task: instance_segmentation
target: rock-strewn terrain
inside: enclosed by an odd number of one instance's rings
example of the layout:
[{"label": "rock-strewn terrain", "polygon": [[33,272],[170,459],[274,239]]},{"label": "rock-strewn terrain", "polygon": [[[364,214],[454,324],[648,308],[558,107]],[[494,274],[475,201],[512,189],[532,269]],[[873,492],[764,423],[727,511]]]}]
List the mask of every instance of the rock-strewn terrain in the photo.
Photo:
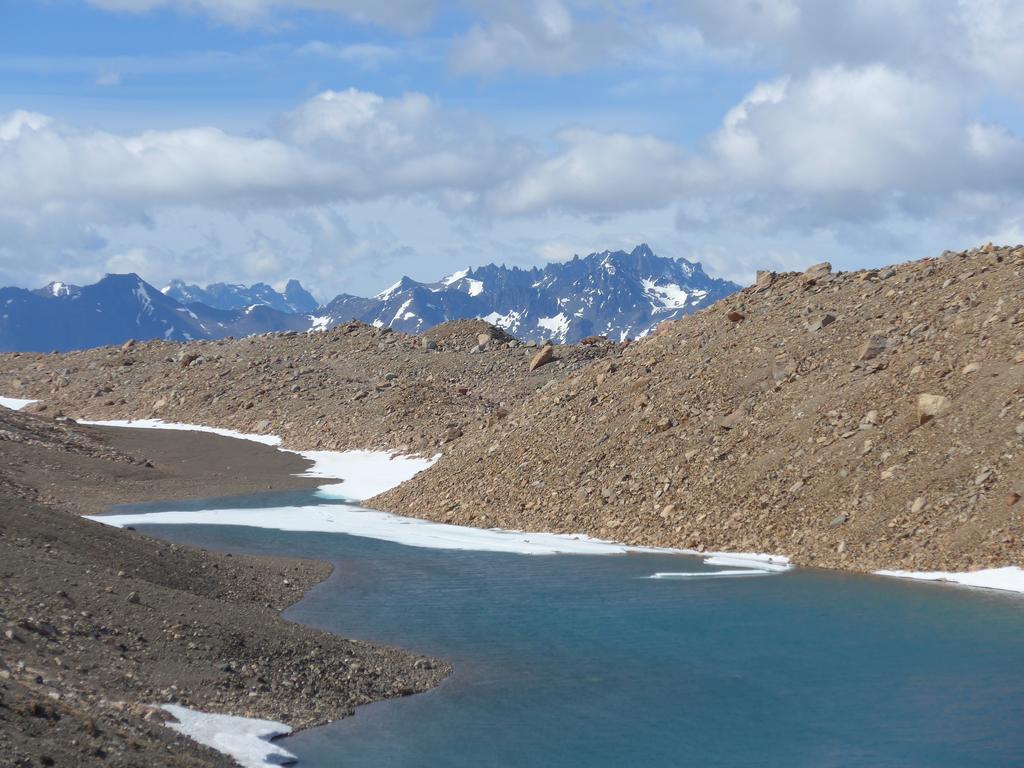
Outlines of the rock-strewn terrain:
[{"label": "rock-strewn terrain", "polygon": [[451,446],[433,468],[404,485],[369,502],[374,507],[460,524],[582,532],[632,543],[789,554],[799,563],[845,568],[962,569],[1024,563],[1024,267],[1024,247],[983,249],[876,270],[834,275],[825,264],[804,274],[761,275],[757,284],[693,316],[663,326],[656,335],[548,385],[505,418]]},{"label": "rock-strewn terrain", "polygon": [[59,356],[11,355],[0,358],[0,392],[44,399],[45,413],[106,418],[153,416],[280,434],[295,448],[385,447],[444,456],[434,467],[371,504],[405,514],[464,524],[578,532],[643,544],[784,553],[801,563],[862,570],[882,567],[963,569],[1024,561],[1020,496],[1024,401],[1024,248],[986,248],[877,270],[834,274],[826,264],[802,274],[761,275],[758,284],[690,317],[661,325],[657,333],[634,344],[593,343],[552,348],[553,361],[529,370],[547,354],[508,339],[496,329],[475,321],[450,324],[419,338],[352,323],[323,334],[287,335],[181,345],[152,343]]},{"label": "rock-strewn terrain", "polygon": [[350,641],[279,619],[277,614],[331,572],[329,564],[280,558],[257,558],[195,550],[85,520],[77,513],[142,497],[205,495],[262,488],[269,479],[281,487],[312,482],[286,476],[307,464],[301,458],[252,443],[192,433],[86,429],[0,409],[0,676],[0,766],[229,766],[233,762],[162,726],[163,713],[149,704],[176,702],[204,710],[271,718],[304,728],[349,714],[357,704],[428,689],[449,671],[445,664],[396,650]]},{"label": "rock-strewn terrain", "polygon": [[42,414],[94,419],[157,418],[230,427],[245,432],[280,434],[287,446],[304,449],[387,448],[429,454],[505,414],[507,410],[541,386],[609,353],[615,345],[557,346],[554,361],[527,375],[527,365],[539,349],[510,339],[501,330],[480,321],[457,321],[436,327],[421,338],[353,322],[325,332],[275,335],[189,343],[150,342],[57,355],[15,354],[0,356],[0,393],[42,399]]}]

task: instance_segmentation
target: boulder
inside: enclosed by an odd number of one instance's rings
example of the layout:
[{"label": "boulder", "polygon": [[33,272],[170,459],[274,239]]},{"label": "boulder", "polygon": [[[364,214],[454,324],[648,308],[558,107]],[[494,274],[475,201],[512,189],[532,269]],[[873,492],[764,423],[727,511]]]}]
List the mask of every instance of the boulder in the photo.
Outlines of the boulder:
[{"label": "boulder", "polygon": [[542,366],[552,361],[554,357],[554,348],[550,345],[545,345],[539,352],[534,355],[529,364],[529,371],[533,371]]},{"label": "boulder", "polygon": [[946,413],[951,408],[951,401],[947,396],[923,393],[918,395],[917,406],[917,416],[919,424],[923,424]]},{"label": "boulder", "polygon": [[808,267],[803,274],[802,279],[806,282],[812,282],[820,279],[830,274],[832,270],[832,265],[828,262],[821,262]]},{"label": "boulder", "polygon": [[755,286],[758,292],[762,292],[768,290],[773,284],[776,278],[776,273],[771,271],[763,270],[758,270],[756,276]]},{"label": "boulder", "polygon": [[737,323],[741,322],[745,319],[745,315],[735,309],[731,310],[727,313],[727,318],[730,322]]}]

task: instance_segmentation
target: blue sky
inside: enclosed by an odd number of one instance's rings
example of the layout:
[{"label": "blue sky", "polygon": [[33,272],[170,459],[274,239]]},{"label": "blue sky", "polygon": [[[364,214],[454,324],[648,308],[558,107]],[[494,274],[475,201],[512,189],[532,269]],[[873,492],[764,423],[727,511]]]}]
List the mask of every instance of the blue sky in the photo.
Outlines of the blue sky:
[{"label": "blue sky", "polygon": [[832,4],[809,0],[557,0],[430,2],[412,0],[10,0],[0,4],[0,283],[36,286],[55,279],[86,283],[109,271],[136,271],[156,284],[177,277],[199,282],[301,279],[325,300],[337,292],[374,293],[404,274],[424,280],[487,261],[526,265],[647,241],[661,254],[702,260],[711,273],[744,281],[758,268],[791,269],[828,258],[841,267],[874,266],[983,242],[1022,240],[1024,5],[1010,0],[873,0]]}]

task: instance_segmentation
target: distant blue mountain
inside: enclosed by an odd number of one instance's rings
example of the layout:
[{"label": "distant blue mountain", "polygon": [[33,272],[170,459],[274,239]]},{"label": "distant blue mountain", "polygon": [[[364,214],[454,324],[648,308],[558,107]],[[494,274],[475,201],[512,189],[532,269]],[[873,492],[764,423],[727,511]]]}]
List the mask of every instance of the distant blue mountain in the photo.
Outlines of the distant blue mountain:
[{"label": "distant blue mountain", "polygon": [[174,280],[161,292],[183,304],[201,303],[216,309],[235,310],[260,305],[270,307],[281,312],[296,314],[313,313],[320,305],[309,292],[296,280],[288,280],[284,292],[279,292],[266,283],[256,283],[251,286],[238,284],[214,283],[202,288],[197,285],[187,284],[179,280]]},{"label": "distant blue mountain", "polygon": [[0,288],[0,351],[62,351],[157,338],[172,340],[211,339],[268,332],[322,330],[353,319],[417,334],[445,321],[479,317],[522,339],[573,343],[592,335],[604,335],[614,340],[646,336],[662,321],[676,319],[721,299],[739,288],[735,283],[707,276],[699,263],[657,256],[644,244],[630,251],[607,251],[531,269],[491,265],[459,271],[435,283],[421,283],[406,276],[377,296],[368,298],[343,293],[323,307],[296,281],[290,281],[282,293],[263,283],[248,286],[219,283],[202,288],[175,280],[161,292],[136,275],[108,275],[89,287],[54,282],[42,289]]},{"label": "distant blue mountain", "polygon": [[134,274],[108,275],[93,285],[80,287],[57,283],[35,291],[18,288],[0,288],[0,349],[7,351],[65,351],[122,343],[127,340],[163,339],[180,341],[240,336],[273,330],[304,330],[310,326],[308,316],[282,312],[267,306],[236,310],[221,310],[201,304],[184,305],[158,290]]},{"label": "distant blue mountain", "polygon": [[591,335],[605,335],[615,340],[645,336],[664,320],[675,319],[709,305],[739,289],[738,284],[707,276],[698,262],[658,257],[645,243],[630,251],[606,251],[529,270],[492,265],[461,271],[429,285],[406,277],[372,299],[342,295],[317,312],[328,317],[330,324],[354,318],[415,334],[447,320],[480,317],[524,340],[551,339],[569,344]]}]

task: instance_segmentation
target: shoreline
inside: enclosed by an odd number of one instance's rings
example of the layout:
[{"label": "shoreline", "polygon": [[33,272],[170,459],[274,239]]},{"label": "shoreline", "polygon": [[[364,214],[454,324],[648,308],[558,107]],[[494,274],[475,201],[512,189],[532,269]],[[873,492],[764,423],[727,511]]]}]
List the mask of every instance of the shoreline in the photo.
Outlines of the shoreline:
[{"label": "shoreline", "polygon": [[[257,527],[291,530],[356,533],[414,546],[436,546],[534,554],[609,553],[604,547],[612,547],[616,553],[633,552],[669,553],[700,557],[706,565],[732,566],[743,569],[737,573],[722,571],[715,573],[657,573],[656,578],[675,578],[747,575],[760,575],[785,571],[795,567],[787,556],[774,554],[703,551],[681,548],[656,548],[596,538],[581,533],[569,534],[449,525],[423,518],[396,515],[378,510],[364,509],[365,513],[378,516],[368,523],[346,527],[331,519],[308,522],[305,526],[283,528],[273,524],[273,510],[263,517],[260,524],[223,522],[230,510],[190,513],[163,512],[152,514],[180,516],[169,523],[203,524],[203,516],[218,515],[220,524],[248,524]],[[343,483],[320,486],[323,493],[332,488],[343,490],[362,468],[358,460],[348,461],[345,457],[354,454],[388,456],[386,451],[298,451],[280,447],[281,439],[272,435],[254,435],[223,428],[177,423],[166,423],[156,419],[84,423],[113,427],[208,431],[241,440],[249,440],[277,447],[283,451],[298,454],[315,463],[303,476],[342,479]],[[855,572],[895,579],[935,582],[947,586],[1024,594],[1024,569],[1016,566],[1004,566],[963,572],[941,571],[871,570]],[[414,521],[442,531],[460,531],[462,535],[439,536],[439,544],[425,544],[417,536],[386,534],[384,530],[391,519],[407,526]],[[358,502],[397,486],[438,459],[434,456],[410,474],[392,477],[392,484],[382,490],[377,487],[363,496],[337,496]],[[521,543],[518,547],[493,541],[506,537],[520,537]],[[377,472],[375,480],[380,480],[380,469],[371,459],[370,463]],[[135,515],[103,515],[127,519]],[[352,473],[351,477],[342,477],[346,471]],[[479,533],[466,535],[471,530]]]},{"label": "shoreline", "polygon": [[[431,689],[449,673],[448,664],[394,648],[349,639],[286,620],[281,615],[333,572],[331,563],[273,556],[235,555],[172,544],[146,535],[95,524],[82,516],[117,503],[210,497],[235,493],[319,487],[323,479],[292,476],[310,471],[310,462],[298,455],[221,436],[58,425],[96,450],[96,456],[25,442],[4,441],[4,474],[23,492],[39,488],[38,499],[5,492],[0,498],[0,560],[5,566],[5,590],[0,599],[6,634],[0,637],[0,699],[10,710],[0,707],[0,762],[49,758],[60,764],[89,764],[102,752],[108,765],[228,766],[232,760],[164,727],[164,716],[149,705],[169,703],[212,714],[227,712],[285,722],[297,730],[333,722],[365,703]],[[11,416],[4,411],[5,426],[53,431],[58,426],[32,416]]]}]

